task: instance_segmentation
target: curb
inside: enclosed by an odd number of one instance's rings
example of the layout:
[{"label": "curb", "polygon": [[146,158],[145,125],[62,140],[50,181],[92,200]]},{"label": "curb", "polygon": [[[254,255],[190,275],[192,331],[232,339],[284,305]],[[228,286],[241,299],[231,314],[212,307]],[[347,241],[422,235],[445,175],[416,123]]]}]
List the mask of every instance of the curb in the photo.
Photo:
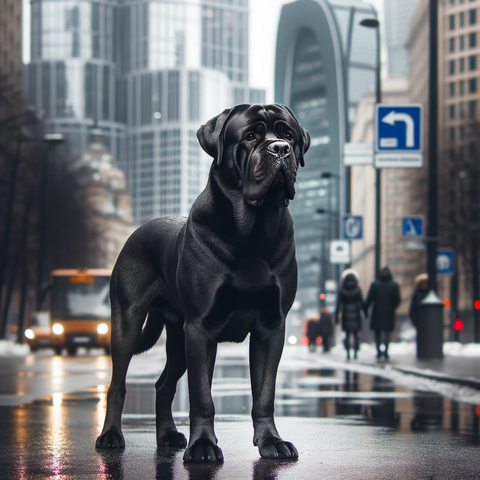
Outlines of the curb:
[{"label": "curb", "polygon": [[438,381],[442,381],[447,383],[456,384],[479,390],[480,390],[480,380],[462,378],[452,377],[432,372],[416,369],[411,369],[403,367],[391,366],[391,368],[405,374],[409,374]]}]

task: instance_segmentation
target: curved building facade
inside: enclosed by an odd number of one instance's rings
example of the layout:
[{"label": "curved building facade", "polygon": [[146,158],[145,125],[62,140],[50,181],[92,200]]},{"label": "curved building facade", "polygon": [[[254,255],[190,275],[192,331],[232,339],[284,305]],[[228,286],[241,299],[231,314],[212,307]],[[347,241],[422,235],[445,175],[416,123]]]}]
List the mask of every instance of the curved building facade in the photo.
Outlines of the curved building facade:
[{"label": "curved building facade", "polygon": [[329,252],[330,240],[341,237],[340,220],[347,209],[346,200],[348,184],[342,159],[344,143],[348,140],[350,127],[353,123],[358,105],[362,97],[374,87],[376,63],[376,31],[360,26],[361,19],[376,18],[376,12],[372,6],[360,0],[300,0],[283,6],[278,29],[275,74],[275,101],[290,106],[304,127],[310,131],[312,139],[310,150],[306,154],[306,165],[299,173],[297,193],[295,201],[291,203],[291,211],[294,218],[299,280],[296,307],[297,322],[309,315],[318,312],[320,292],[326,293],[325,302],[330,309],[334,309],[336,292],[334,281],[338,286],[339,268],[329,263]]}]

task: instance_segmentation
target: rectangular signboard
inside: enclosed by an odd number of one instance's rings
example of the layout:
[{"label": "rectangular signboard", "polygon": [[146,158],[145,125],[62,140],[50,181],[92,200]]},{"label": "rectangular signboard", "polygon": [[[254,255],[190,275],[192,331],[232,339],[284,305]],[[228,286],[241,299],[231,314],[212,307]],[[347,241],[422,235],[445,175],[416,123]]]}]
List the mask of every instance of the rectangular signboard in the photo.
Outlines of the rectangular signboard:
[{"label": "rectangular signboard", "polygon": [[394,154],[392,153],[377,153],[375,156],[375,168],[419,168],[423,166],[423,154],[413,154],[403,153],[399,152]]},{"label": "rectangular signboard", "polygon": [[367,143],[344,143],[344,156],[343,158],[345,166],[364,165],[373,165],[373,146],[371,142]]}]

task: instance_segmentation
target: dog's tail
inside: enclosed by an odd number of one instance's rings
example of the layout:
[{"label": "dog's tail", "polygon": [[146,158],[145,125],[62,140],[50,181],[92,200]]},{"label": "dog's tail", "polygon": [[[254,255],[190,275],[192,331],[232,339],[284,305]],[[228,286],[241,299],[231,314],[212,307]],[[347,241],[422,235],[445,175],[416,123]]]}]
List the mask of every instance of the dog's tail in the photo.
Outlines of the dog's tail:
[{"label": "dog's tail", "polygon": [[141,332],[139,340],[134,351],[134,356],[145,352],[153,347],[159,339],[165,325],[162,317],[158,315],[151,311],[148,315],[146,322]]}]

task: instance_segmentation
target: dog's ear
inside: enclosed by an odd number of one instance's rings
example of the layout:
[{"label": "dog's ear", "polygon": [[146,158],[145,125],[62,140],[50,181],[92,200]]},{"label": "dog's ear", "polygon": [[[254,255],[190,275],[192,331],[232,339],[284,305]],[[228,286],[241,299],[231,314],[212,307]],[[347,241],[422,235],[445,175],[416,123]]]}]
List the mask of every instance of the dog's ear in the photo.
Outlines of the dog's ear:
[{"label": "dog's ear", "polygon": [[298,124],[301,130],[302,136],[302,141],[301,152],[298,159],[299,163],[303,168],[305,166],[304,155],[308,150],[310,146],[311,141],[311,137],[309,132],[304,128],[303,128],[293,112],[287,105],[281,105],[285,108]]},{"label": "dog's ear", "polygon": [[248,105],[238,105],[230,109],[227,109],[217,116],[213,118],[199,128],[197,132],[197,137],[203,150],[216,160],[218,165],[221,163],[223,155],[224,134],[225,129],[228,124],[229,119],[241,109],[243,109]]},{"label": "dog's ear", "polygon": [[311,141],[311,137],[309,131],[302,127],[301,128],[302,132],[303,144],[303,151],[300,158],[300,163],[303,168],[305,166],[304,155],[308,150],[310,146]]}]

